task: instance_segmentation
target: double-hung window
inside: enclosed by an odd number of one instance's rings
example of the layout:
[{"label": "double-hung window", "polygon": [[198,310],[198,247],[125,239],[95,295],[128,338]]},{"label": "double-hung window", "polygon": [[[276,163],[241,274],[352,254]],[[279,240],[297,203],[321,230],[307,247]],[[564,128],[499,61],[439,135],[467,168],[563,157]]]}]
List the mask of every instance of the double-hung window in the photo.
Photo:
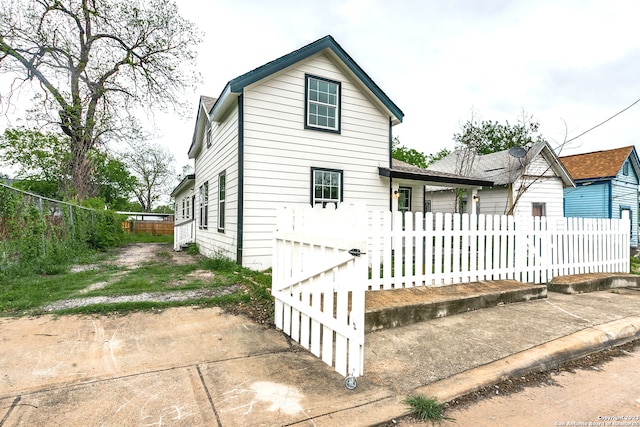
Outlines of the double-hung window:
[{"label": "double-hung window", "polygon": [[334,81],[309,75],[305,75],[305,127],[308,128],[336,132],[340,133],[340,101],[341,83]]},{"label": "double-hung window", "polygon": [[207,180],[199,189],[200,195],[200,228],[204,229],[208,229],[208,189],[209,185]]},{"label": "double-hung window", "polygon": [[209,148],[211,146],[212,142],[212,131],[213,133],[212,126],[212,122],[209,122],[206,129],[206,140],[207,148]]},{"label": "double-hung window", "polygon": [[224,171],[218,175],[218,181],[218,231],[224,232],[225,228],[225,210],[226,188],[226,171]]},{"label": "double-hung window", "polygon": [[312,187],[311,202],[312,206],[319,204],[326,208],[327,203],[333,203],[337,206],[342,201],[343,187],[343,172],[339,170],[312,168],[311,172],[312,178]]},{"label": "double-hung window", "polygon": [[411,198],[412,192],[410,187],[399,187],[398,210],[402,212],[407,212],[411,211],[411,205],[412,201]]}]

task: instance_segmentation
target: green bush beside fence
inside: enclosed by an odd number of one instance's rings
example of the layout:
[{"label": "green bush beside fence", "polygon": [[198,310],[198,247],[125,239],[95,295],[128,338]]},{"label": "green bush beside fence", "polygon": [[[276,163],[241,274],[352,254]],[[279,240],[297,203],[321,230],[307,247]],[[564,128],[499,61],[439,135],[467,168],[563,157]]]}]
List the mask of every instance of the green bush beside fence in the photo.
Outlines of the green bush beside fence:
[{"label": "green bush beside fence", "polygon": [[13,275],[30,272],[45,273],[54,273],[67,267],[78,254],[93,249],[103,249],[116,246],[122,243],[124,236],[121,226],[122,217],[111,211],[99,211],[64,202],[58,201],[21,191],[0,183],[0,275]]}]

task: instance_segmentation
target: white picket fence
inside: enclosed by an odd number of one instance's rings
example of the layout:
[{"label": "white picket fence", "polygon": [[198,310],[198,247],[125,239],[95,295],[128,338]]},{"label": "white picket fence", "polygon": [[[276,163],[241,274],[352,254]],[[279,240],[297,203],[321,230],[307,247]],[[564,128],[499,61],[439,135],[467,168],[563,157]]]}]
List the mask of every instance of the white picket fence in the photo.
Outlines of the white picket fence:
[{"label": "white picket fence", "polygon": [[442,286],[468,282],[509,279],[532,283],[545,283],[555,276],[599,272],[630,272],[630,218],[608,220],[600,219],[495,216],[461,214],[368,212],[361,207],[341,205],[339,209],[296,208],[280,210],[273,245],[272,291],[275,301],[275,325],[343,375],[363,375],[365,292],[421,286]]},{"label": "white picket fence", "polygon": [[368,290],[381,290],[419,286],[439,286],[486,280],[512,279],[529,283],[546,283],[556,276],[601,272],[628,272],[630,260],[630,219],[603,219],[499,216],[440,213],[413,213],[370,212],[370,236],[368,247],[371,274]]},{"label": "white picket fence", "polygon": [[280,212],[274,240],[272,272],[272,291],[275,301],[275,325],[342,375],[357,377],[363,374],[364,352],[364,297],[366,288],[367,266],[366,256],[357,256],[358,251],[364,253],[366,248],[366,223],[361,221],[354,208],[345,206],[338,211],[331,209],[285,209]]}]

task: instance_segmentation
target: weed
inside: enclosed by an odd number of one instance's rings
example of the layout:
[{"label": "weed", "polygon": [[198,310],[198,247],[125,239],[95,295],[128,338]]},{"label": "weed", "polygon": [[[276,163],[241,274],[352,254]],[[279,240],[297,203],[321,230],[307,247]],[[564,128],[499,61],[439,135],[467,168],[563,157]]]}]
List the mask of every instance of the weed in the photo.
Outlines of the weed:
[{"label": "weed", "polygon": [[433,426],[436,422],[441,426],[443,420],[450,421],[456,421],[452,418],[444,417],[444,409],[443,405],[438,403],[434,398],[426,398],[423,396],[409,396],[401,402],[411,407],[411,413],[419,419],[425,421],[430,421]]}]

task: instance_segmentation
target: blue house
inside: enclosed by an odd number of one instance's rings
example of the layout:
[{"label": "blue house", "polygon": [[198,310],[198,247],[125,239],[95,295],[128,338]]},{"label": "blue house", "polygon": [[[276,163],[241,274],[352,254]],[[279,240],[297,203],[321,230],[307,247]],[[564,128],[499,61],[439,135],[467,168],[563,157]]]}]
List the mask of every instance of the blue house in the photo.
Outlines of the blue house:
[{"label": "blue house", "polygon": [[564,188],[564,217],[600,218],[621,218],[623,211],[628,210],[631,218],[631,247],[638,248],[638,210],[639,206],[638,191],[640,172],[640,164],[637,152],[634,145],[620,148],[562,157],[559,158],[576,183],[576,188]]}]

